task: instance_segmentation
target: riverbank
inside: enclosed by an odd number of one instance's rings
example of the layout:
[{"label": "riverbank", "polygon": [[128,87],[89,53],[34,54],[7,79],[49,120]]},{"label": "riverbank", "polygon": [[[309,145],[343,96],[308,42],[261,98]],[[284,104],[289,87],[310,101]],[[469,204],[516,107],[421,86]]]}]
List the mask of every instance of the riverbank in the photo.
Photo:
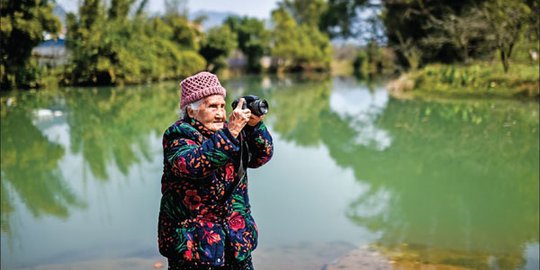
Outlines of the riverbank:
[{"label": "riverbank", "polygon": [[[286,246],[278,248],[260,248],[255,251],[253,257],[254,267],[259,270],[312,270],[316,269],[329,270],[369,270],[373,269],[388,270],[392,269],[391,264],[388,259],[378,252],[367,248],[358,248],[351,244],[343,242],[333,242],[329,243],[307,243],[300,245],[290,246]],[[167,269],[167,259],[151,251],[152,254],[142,254],[132,257],[103,259],[83,261],[78,261],[19,268],[16,270],[60,270],[79,269],[88,270],[95,269],[136,270]]]},{"label": "riverbank", "polygon": [[408,72],[403,74],[398,78],[388,83],[387,88],[392,96],[403,99],[412,98],[429,98],[434,97],[457,98],[471,97],[478,98],[484,98],[527,99],[538,100],[540,96],[539,75],[538,65],[530,64],[513,64],[508,73],[504,73],[498,62],[479,62],[471,65],[452,65],[434,64],[426,66],[420,70]]},{"label": "riverbank", "polygon": [[[254,252],[253,259],[255,268],[259,270],[318,270],[361,270],[428,269],[464,270],[493,268],[496,263],[508,266],[511,258],[504,256],[499,257],[498,262],[489,254],[478,254],[467,252],[436,250],[422,250],[417,247],[411,248],[407,245],[403,244],[393,250],[373,245],[360,247],[356,247],[350,244],[341,242],[331,243],[310,243],[306,245],[288,246],[277,248],[261,248]],[[96,269],[113,270],[136,270],[167,269],[167,259],[157,254],[147,256],[140,254],[139,256],[120,258],[113,258],[40,265],[29,267],[18,268],[15,270],[68,270],[72,269],[89,270]],[[526,264],[524,269],[529,269],[535,266]]]}]

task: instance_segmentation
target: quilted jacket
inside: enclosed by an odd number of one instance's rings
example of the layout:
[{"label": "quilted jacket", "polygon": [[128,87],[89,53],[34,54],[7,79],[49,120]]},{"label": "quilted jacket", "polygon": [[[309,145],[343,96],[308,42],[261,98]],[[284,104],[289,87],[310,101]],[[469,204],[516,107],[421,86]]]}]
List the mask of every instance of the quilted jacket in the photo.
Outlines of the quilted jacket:
[{"label": "quilted jacket", "polygon": [[273,153],[272,137],[263,122],[254,127],[246,126],[241,139],[234,138],[226,127],[215,132],[209,130],[196,120],[186,117],[172,125],[164,132],[163,139],[164,168],[161,183],[162,196],[160,206],[158,226],[158,242],[160,253],[170,259],[201,265],[223,266],[225,262],[225,252],[234,255],[235,259],[241,261],[248,257],[257,245],[257,226],[251,214],[248,193],[248,178],[243,168],[257,168],[270,160]]}]

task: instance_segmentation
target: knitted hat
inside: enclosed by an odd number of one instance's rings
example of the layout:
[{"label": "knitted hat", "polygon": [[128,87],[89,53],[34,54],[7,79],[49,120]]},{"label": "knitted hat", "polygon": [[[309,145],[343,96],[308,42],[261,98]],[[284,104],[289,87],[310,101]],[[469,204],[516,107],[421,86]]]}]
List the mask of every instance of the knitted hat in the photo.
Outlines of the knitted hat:
[{"label": "knitted hat", "polygon": [[226,96],[226,89],[222,87],[216,75],[208,72],[200,72],[183,80],[180,84],[181,88],[181,108],[191,103],[199,100],[205,97],[213,95],[219,95]]}]

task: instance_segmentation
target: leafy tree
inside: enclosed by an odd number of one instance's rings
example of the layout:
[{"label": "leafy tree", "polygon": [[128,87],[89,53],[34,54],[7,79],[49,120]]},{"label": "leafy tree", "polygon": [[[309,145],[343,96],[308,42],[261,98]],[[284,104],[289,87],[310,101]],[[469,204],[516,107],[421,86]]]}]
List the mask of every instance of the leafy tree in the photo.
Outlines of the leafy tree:
[{"label": "leafy tree", "polygon": [[186,76],[204,68],[206,62],[196,51],[199,47],[200,34],[196,25],[192,24],[182,15],[174,13],[168,13],[162,18],[147,18],[143,13],[145,1],[141,2],[137,8],[136,16],[130,16],[129,12],[134,3],[134,0],[114,0],[108,10],[100,0],[85,0],[80,7],[78,18],[73,14],[68,15],[68,29],[67,44],[72,53],[71,65],[67,68],[66,83],[71,84],[113,84],[136,83],[154,80],[161,80]]},{"label": "leafy tree", "polygon": [[275,67],[279,70],[325,70],[329,69],[332,55],[332,49],[328,37],[318,29],[316,25],[303,24],[299,24],[285,7],[282,6],[272,12],[272,20],[274,24],[274,28],[272,32],[272,45],[271,53],[276,59]]},{"label": "leafy tree", "polygon": [[68,72],[71,78],[67,78],[68,82],[77,84],[85,82],[85,83],[92,82],[96,83],[102,71],[98,69],[98,62],[102,63],[108,60],[104,57],[100,55],[102,37],[104,33],[105,10],[99,0],[85,0],[79,8],[78,19],[75,14],[69,13],[67,17],[67,28],[66,45],[70,50],[72,55],[71,62]]},{"label": "leafy tree", "polygon": [[396,35],[398,39],[399,44],[395,46],[398,52],[401,52],[402,56],[406,59],[407,66],[411,68],[412,70],[416,70],[420,65],[422,56],[422,51],[416,43],[410,37],[405,40],[399,32],[397,32]]},{"label": "leafy tree", "polygon": [[487,25],[483,19],[479,10],[477,9],[472,9],[459,16],[452,13],[444,15],[441,19],[431,17],[426,26],[426,27],[435,29],[435,32],[423,39],[423,43],[435,46],[436,48],[440,48],[447,44],[459,49],[461,53],[462,58],[465,63],[469,63],[469,58],[470,50],[478,43],[479,37],[485,36],[487,33]]},{"label": "leafy tree", "polygon": [[203,39],[200,51],[200,54],[206,59],[207,63],[206,69],[215,72],[227,66],[226,59],[230,52],[237,47],[237,35],[231,29],[228,25],[223,25],[221,26],[215,27],[209,30],[207,36]]},{"label": "leafy tree", "polygon": [[274,24],[273,34],[272,32],[273,40],[272,55],[277,58],[278,65],[286,66],[294,57],[297,53],[299,47],[297,35],[297,30],[298,26],[296,22],[282,7],[278,9],[273,11],[272,14],[272,20]]},{"label": "leafy tree", "polygon": [[318,22],[319,28],[326,33],[332,38],[337,37],[344,37],[342,38],[354,37],[359,34],[357,29],[355,29],[355,24],[359,18],[359,10],[368,6],[368,0],[328,0],[325,9],[320,14],[320,19]]},{"label": "leafy tree", "polygon": [[374,75],[379,74],[390,74],[395,72],[394,60],[394,55],[393,50],[379,46],[375,41],[369,41],[368,44],[359,50],[353,63],[354,73],[357,77],[364,78],[370,78]]},{"label": "leafy tree", "polygon": [[0,0],[1,23],[0,54],[1,61],[0,66],[0,70],[2,74],[0,78],[0,89],[5,90],[21,87],[36,87],[39,82],[40,76],[40,71],[35,62],[31,61],[31,55],[32,49],[40,43],[44,38],[42,33],[47,32],[54,34],[58,32],[60,28],[60,21],[53,15],[50,1],[44,0]]},{"label": "leafy tree", "polygon": [[130,6],[136,1],[134,0],[112,0],[111,2],[111,6],[109,10],[109,18],[113,19],[117,18],[121,20],[127,19],[127,16],[129,12]]},{"label": "leafy tree", "polygon": [[184,49],[199,51],[200,43],[204,34],[198,30],[198,26],[193,25],[188,19],[187,17],[180,15],[171,13],[167,13],[162,20],[173,30],[169,34],[168,39],[169,39],[176,43]]},{"label": "leafy tree", "polygon": [[489,25],[490,38],[494,41],[495,45],[499,52],[500,58],[504,71],[508,72],[510,64],[510,58],[516,44],[521,37],[527,23],[530,19],[531,9],[523,1],[517,0],[494,0],[486,2],[482,11]]},{"label": "leafy tree", "polygon": [[299,25],[318,26],[321,14],[327,10],[327,5],[325,1],[321,0],[313,0],[315,1],[307,0],[285,0],[279,3],[279,7],[287,11],[295,20]]},{"label": "leafy tree", "polygon": [[229,26],[233,32],[237,34],[238,47],[247,58],[247,67],[248,71],[257,72],[261,70],[260,60],[269,50],[270,32],[265,27],[263,21],[255,18],[230,16],[225,20],[225,24]]},{"label": "leafy tree", "polygon": [[[409,1],[383,1],[383,11],[381,16],[385,27],[389,45],[398,49],[400,59],[402,63],[407,64],[403,48],[407,43],[413,44],[419,52],[422,52],[420,60],[421,63],[438,62],[453,62],[463,57],[463,48],[456,46],[456,42],[449,42],[448,32],[455,30],[458,26],[454,23],[454,26],[446,26],[444,30],[437,22],[450,20],[450,16],[458,17],[462,18],[468,12],[481,4],[486,0],[471,0],[439,1],[411,0]],[[467,48],[468,56],[471,56],[483,53],[484,47],[479,47],[471,46]],[[445,42],[425,42],[427,38],[441,37],[443,34],[445,38]],[[481,44],[487,42],[485,37],[478,36],[473,44]],[[456,34],[452,40],[459,36]]]}]

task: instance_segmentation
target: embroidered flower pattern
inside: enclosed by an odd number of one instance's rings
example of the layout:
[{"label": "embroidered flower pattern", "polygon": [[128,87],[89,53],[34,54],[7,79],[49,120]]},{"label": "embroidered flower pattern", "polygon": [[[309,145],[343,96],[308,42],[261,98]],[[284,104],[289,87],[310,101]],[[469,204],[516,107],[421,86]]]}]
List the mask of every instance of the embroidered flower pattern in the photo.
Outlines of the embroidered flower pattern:
[{"label": "embroidered flower pattern", "polygon": [[230,181],[234,181],[234,175],[235,171],[234,166],[232,163],[228,163],[225,168],[225,180]]},{"label": "embroidered flower pattern", "polygon": [[188,190],[185,192],[185,196],[183,200],[184,205],[189,206],[187,207],[191,210],[195,210],[199,208],[202,204],[201,201],[202,201],[200,196],[197,195],[197,191],[195,190]]},{"label": "embroidered flower pattern", "polygon": [[233,213],[230,218],[228,224],[229,224],[229,228],[233,231],[236,232],[245,228],[245,221],[241,214],[237,212],[233,212]]},{"label": "embroidered flower pattern", "polygon": [[[186,118],[177,122],[166,130],[163,137],[164,169],[162,180],[162,198],[159,217],[158,240],[160,252],[166,257],[179,259],[199,265],[223,266],[225,249],[230,249],[238,261],[247,258],[257,246],[257,228],[251,215],[247,189],[247,176],[243,178],[225,204],[222,197],[235,186],[240,157],[240,143],[225,129],[214,132],[207,129],[198,121]],[[248,164],[249,168],[256,168],[266,163],[272,157],[273,149],[272,139],[263,123],[246,131],[251,158]]]}]

